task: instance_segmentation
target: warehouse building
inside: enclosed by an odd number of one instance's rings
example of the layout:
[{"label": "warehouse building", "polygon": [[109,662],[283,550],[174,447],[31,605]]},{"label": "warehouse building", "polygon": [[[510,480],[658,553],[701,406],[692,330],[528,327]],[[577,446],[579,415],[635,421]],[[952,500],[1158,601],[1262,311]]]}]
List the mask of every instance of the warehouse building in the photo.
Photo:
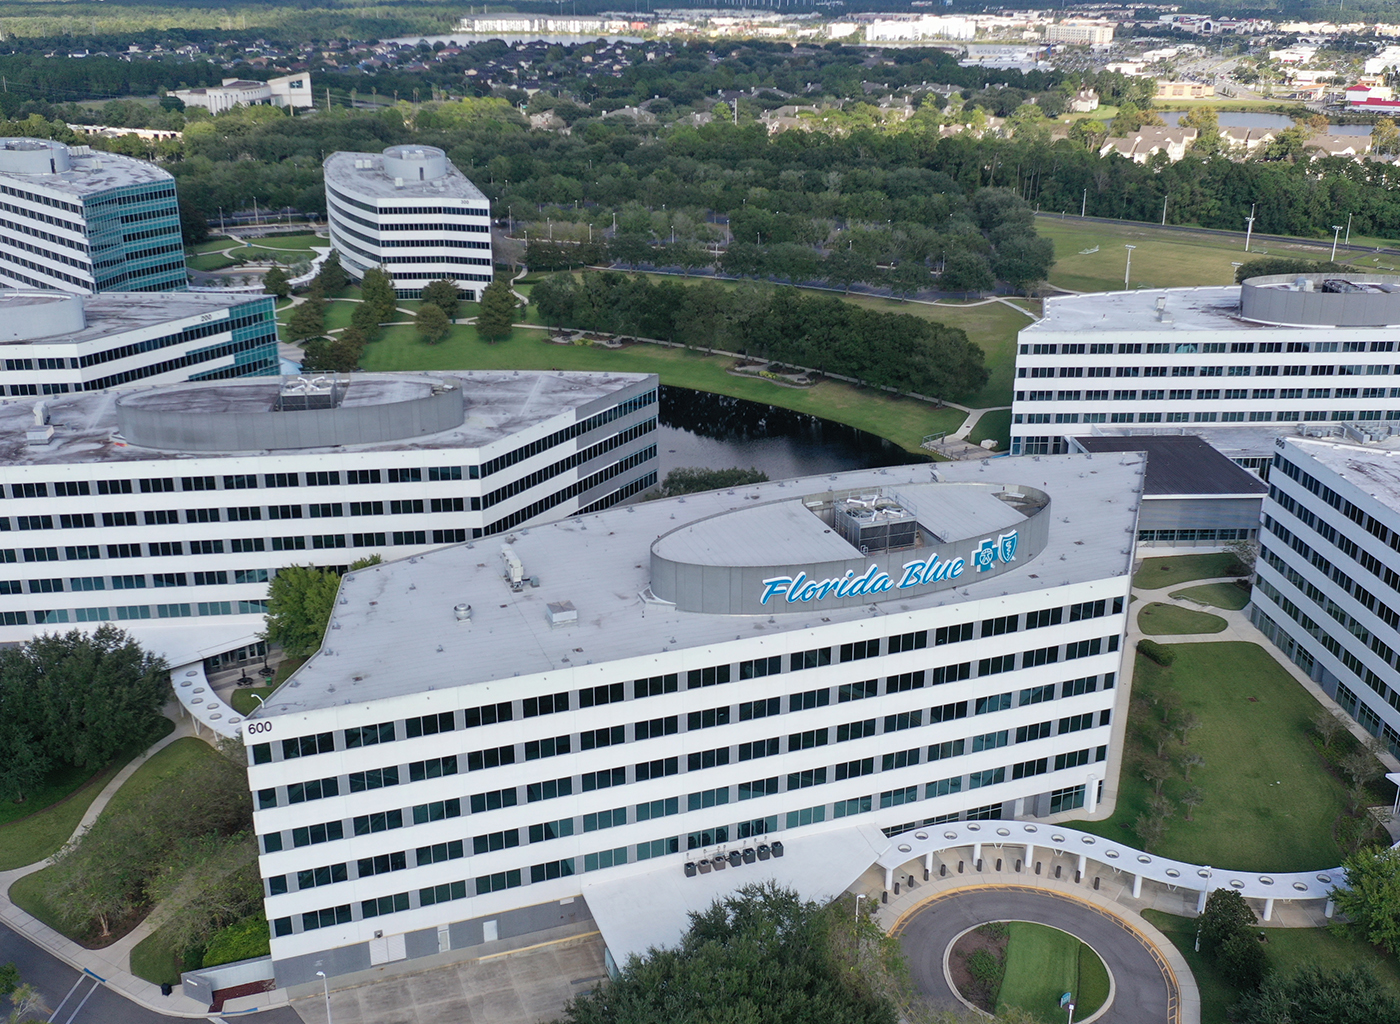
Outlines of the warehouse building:
[{"label": "warehouse building", "polygon": [[1054,454],[1071,450],[1071,436],[1189,434],[1200,436],[1248,468],[1264,468],[1273,457],[1273,437],[1347,429],[1360,437],[1387,438],[1400,426],[1400,357],[1396,355],[1395,325],[1400,324],[1400,278],[1357,274],[1344,279],[1320,275],[1289,275],[1253,278],[1238,286],[1104,293],[1046,299],[1044,318],[1020,331],[1011,430],[1012,455]]},{"label": "warehouse building", "polygon": [[1400,596],[1400,449],[1316,439],[1279,439],[1270,476],[1250,615],[1255,624],[1359,724],[1381,740],[1392,755],[1400,756]]},{"label": "warehouse building", "polygon": [[475,300],[493,277],[489,202],[479,189],[451,164],[442,150],[429,146],[392,146],[381,154],[337,152],[324,161],[330,240],[350,275],[359,280],[367,269],[379,267],[392,276],[398,297],[417,298],[425,286],[439,279],[453,280],[468,299]]},{"label": "warehouse building", "polygon": [[0,642],[23,641],[48,627],[115,621],[142,637],[150,629],[183,626],[237,649],[262,631],[269,578],[287,564],[345,566],[368,555],[413,556],[439,546],[608,506],[655,484],[657,380],[648,374],[497,372],[450,374],[357,374],[347,380],[260,378],[52,396],[37,402],[0,402],[0,432],[11,440],[0,473],[0,533]]},{"label": "warehouse building", "polygon": [[837,893],[873,862],[889,836],[944,820],[1081,817],[1115,796],[1128,689],[1118,684],[1143,458],[1132,453],[882,469],[750,486],[634,505],[486,538],[347,574],[322,647],[244,726],[277,984],[292,985],[406,959],[468,957],[493,940],[540,941],[594,927],[625,958],[642,904],[653,936],[683,928],[685,903],[708,904],[706,874],[732,867],[735,886],[773,874],[807,893]]},{"label": "warehouse building", "polygon": [[0,290],[0,394],[10,397],[45,396],[98,390],[131,384],[159,384],[277,374],[279,368],[274,300],[268,296],[110,292],[88,297],[54,290]]},{"label": "warehouse building", "polygon": [[169,173],[146,161],[43,139],[0,137],[0,285],[17,288],[51,288],[80,293],[111,291],[143,292],[185,289],[187,276],[174,179]]}]

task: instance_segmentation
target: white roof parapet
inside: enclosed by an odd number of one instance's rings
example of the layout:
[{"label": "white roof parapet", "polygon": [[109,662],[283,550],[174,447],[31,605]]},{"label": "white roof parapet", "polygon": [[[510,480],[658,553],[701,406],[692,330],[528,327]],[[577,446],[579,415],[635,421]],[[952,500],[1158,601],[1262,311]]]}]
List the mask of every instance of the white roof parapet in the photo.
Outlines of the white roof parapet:
[{"label": "white roof parapet", "polygon": [[1336,887],[1345,887],[1346,871],[1340,866],[1317,871],[1268,874],[1193,864],[1155,856],[1086,832],[1041,823],[991,820],[937,824],[897,835],[876,862],[888,872],[924,855],[964,846],[1032,846],[1092,859],[1117,871],[1134,874],[1170,887],[1206,892],[1219,888],[1233,889],[1245,897],[1266,900],[1327,900]]}]

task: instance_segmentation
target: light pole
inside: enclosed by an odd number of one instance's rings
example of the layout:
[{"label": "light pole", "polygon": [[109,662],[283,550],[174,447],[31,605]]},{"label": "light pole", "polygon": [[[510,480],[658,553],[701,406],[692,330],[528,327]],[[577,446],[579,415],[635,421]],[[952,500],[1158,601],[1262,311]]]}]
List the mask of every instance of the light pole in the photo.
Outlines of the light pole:
[{"label": "light pole", "polygon": [[1137,247],[1133,245],[1129,244],[1124,246],[1127,251],[1127,260],[1125,268],[1125,274],[1124,285],[1126,291],[1129,287],[1129,280],[1131,264],[1131,252]]},{"label": "light pole", "polygon": [[1161,223],[1164,227],[1166,218],[1168,202],[1168,197],[1164,196],[1163,209]]},{"label": "light pole", "polygon": [[1340,233],[1343,227],[1339,225],[1333,225],[1334,231],[1334,242],[1330,259],[1334,262]]},{"label": "light pole", "polygon": [[331,1010],[331,1006],[329,998],[328,981],[326,974],[322,971],[317,971],[316,975],[322,979],[325,999],[327,1019],[327,1024],[332,1024]]},{"label": "light pole", "polygon": [[1087,186],[1083,191],[1081,207],[1081,217],[1084,217],[1087,206]]},{"label": "light pole", "polygon": [[1349,245],[1350,229],[1353,214],[1349,213],[1347,221],[1345,238],[1344,243]]},{"label": "light pole", "polygon": [[862,893],[857,893],[855,896],[855,918],[858,922],[860,913],[860,901],[866,898],[868,894]]},{"label": "light pole", "polygon": [[1252,204],[1250,217],[1246,218],[1247,224],[1247,234],[1245,248],[1245,252],[1249,252],[1249,250],[1252,234],[1252,227],[1255,220],[1254,212],[1256,204]]}]

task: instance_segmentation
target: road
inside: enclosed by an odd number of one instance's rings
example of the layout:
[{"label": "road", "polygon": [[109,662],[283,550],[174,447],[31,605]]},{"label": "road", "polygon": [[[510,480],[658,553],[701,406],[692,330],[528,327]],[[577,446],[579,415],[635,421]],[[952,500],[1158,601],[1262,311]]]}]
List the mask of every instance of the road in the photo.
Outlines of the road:
[{"label": "road", "polygon": [[[57,1024],[166,1024],[190,1019],[157,1013],[129,1000],[101,983],[93,976],[76,970],[5,926],[0,926],[0,964],[11,960],[18,968],[22,981],[36,985],[42,997],[43,1015],[40,1019]],[[303,1024],[301,1017],[291,1007],[281,1007],[258,1013],[232,1016],[228,1020],[246,1020],[262,1024]]]},{"label": "road", "polygon": [[981,924],[1001,920],[1019,920],[1049,925],[1071,933],[1089,945],[1103,958],[1116,986],[1112,1003],[1100,1020],[1102,1024],[1167,1024],[1175,1019],[1167,1007],[1179,1005],[1174,984],[1170,993],[1161,967],[1145,942],[1120,922],[1083,903],[1040,891],[1016,888],[989,888],[956,893],[937,899],[908,918],[897,934],[910,963],[914,985],[937,1007],[958,1005],[944,974],[943,953],[961,932]]}]

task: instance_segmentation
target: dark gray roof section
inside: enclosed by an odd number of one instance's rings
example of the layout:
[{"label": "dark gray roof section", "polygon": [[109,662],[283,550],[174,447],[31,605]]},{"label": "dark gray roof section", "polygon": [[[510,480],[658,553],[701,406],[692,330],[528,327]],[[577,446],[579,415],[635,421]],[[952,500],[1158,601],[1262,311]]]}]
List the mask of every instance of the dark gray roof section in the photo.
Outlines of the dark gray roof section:
[{"label": "dark gray roof section", "polygon": [[1250,495],[1267,493],[1267,485],[1258,477],[1233,462],[1199,437],[1192,435],[1138,435],[1134,436],[1086,436],[1073,439],[1083,450],[1094,453],[1145,452],[1148,456],[1143,496],[1188,495]]}]

